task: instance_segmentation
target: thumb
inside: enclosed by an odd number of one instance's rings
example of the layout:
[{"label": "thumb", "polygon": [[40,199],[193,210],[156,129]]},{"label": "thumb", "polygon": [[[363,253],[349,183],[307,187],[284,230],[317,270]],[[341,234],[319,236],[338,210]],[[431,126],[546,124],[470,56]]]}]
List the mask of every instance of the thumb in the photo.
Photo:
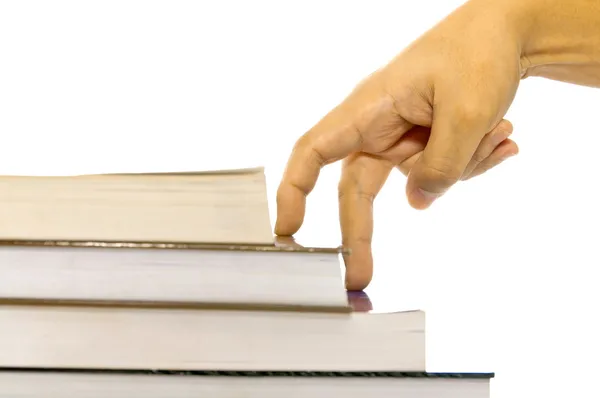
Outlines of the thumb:
[{"label": "thumb", "polygon": [[459,180],[467,167],[480,142],[493,125],[494,114],[489,112],[481,106],[453,106],[447,105],[438,107],[434,110],[434,114],[430,137],[422,154],[409,173],[406,189],[409,203],[413,208],[424,209],[430,206],[435,200],[441,196]]}]

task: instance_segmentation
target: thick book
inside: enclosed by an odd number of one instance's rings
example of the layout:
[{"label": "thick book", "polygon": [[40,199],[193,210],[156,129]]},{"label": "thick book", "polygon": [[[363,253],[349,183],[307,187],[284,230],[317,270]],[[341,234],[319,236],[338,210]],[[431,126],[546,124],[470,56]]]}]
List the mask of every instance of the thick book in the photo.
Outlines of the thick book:
[{"label": "thick book", "polygon": [[189,242],[251,244],[274,244],[269,214],[265,176],[263,168],[250,169],[176,173],[150,173],[61,176],[0,176],[0,239],[11,240],[133,241],[156,242]]},{"label": "thick book", "polygon": [[68,303],[32,304],[0,302],[0,367],[8,368],[99,369],[150,369],[198,371],[220,370],[225,371],[285,371],[374,372],[423,371],[426,367],[425,315],[423,311],[406,309],[395,312],[378,313],[377,309],[370,310],[351,298],[349,303],[353,312],[316,312],[312,310],[274,310],[223,308],[157,307],[130,305],[110,306]]},{"label": "thick book", "polygon": [[270,306],[313,308],[320,311],[347,311],[348,304],[343,279],[342,248],[303,247],[292,240],[278,239],[274,245],[236,245],[181,243],[70,241],[0,241],[0,300],[34,303],[40,301],[111,303],[128,303],[183,306],[216,305],[242,307]]},{"label": "thick book", "polygon": [[49,398],[70,397],[93,398],[195,398],[199,397],[222,398],[242,397],[261,398],[329,398],[338,397],[353,398],[490,398],[490,380],[495,376],[490,373],[437,373],[415,372],[284,372],[262,371],[258,372],[238,371],[167,372],[161,371],[93,371],[77,369],[61,371],[44,369],[33,370],[15,369],[0,369],[0,396],[26,398]]}]

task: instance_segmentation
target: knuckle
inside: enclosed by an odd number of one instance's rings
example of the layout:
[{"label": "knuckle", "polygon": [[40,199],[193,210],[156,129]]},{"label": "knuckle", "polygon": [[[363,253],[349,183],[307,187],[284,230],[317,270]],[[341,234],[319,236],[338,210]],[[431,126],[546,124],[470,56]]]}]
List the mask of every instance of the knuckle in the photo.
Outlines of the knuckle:
[{"label": "knuckle", "polygon": [[352,186],[347,180],[343,180],[339,182],[338,187],[338,199],[342,199],[344,197],[348,195],[352,188]]},{"label": "knuckle", "polygon": [[315,145],[314,139],[308,134],[305,134],[297,140],[293,148],[293,152],[301,154],[303,158],[308,160],[310,162],[316,164],[320,167],[324,166],[326,162],[324,157],[321,152]]},{"label": "knuckle", "polygon": [[293,150],[296,151],[305,151],[306,149],[311,147],[313,143],[313,140],[310,134],[305,134],[300,137],[297,140],[294,145]]},{"label": "knuckle", "polygon": [[360,146],[364,145],[365,139],[365,135],[363,130],[358,126],[357,121],[352,121],[350,129],[351,127],[352,131],[355,135],[356,136]]},{"label": "knuckle", "polygon": [[309,156],[315,164],[316,164],[320,167],[324,167],[326,163],[325,157],[322,154],[318,149],[314,147],[310,147],[310,154]]},{"label": "knuckle", "polygon": [[371,193],[361,191],[357,191],[345,189],[342,186],[338,191],[338,200],[357,200],[367,202],[371,204],[374,203],[375,195]]},{"label": "knuckle", "polygon": [[480,103],[474,102],[467,102],[462,104],[458,108],[456,112],[456,117],[461,123],[465,124],[474,124],[486,119],[489,115],[489,111],[487,111],[485,106]]},{"label": "knuckle", "polygon": [[496,114],[495,110],[487,104],[484,101],[465,101],[459,106],[457,108],[454,113],[454,119],[457,125],[463,128],[471,128],[484,129],[486,132],[490,130],[493,124]]},{"label": "knuckle", "polygon": [[343,177],[338,184],[338,200],[355,200],[366,201],[373,204],[376,195],[372,192],[370,192],[363,187],[355,177],[352,176],[348,177]]}]

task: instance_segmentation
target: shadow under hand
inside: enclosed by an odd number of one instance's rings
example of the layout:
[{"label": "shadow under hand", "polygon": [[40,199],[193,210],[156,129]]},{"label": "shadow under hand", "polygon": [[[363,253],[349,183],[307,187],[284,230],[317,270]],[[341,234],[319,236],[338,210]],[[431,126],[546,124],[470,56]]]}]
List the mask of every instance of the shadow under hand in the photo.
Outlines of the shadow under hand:
[{"label": "shadow under hand", "polygon": [[373,310],[373,306],[371,301],[368,295],[363,291],[348,291],[347,293],[348,301],[350,305],[355,312],[369,312]]}]

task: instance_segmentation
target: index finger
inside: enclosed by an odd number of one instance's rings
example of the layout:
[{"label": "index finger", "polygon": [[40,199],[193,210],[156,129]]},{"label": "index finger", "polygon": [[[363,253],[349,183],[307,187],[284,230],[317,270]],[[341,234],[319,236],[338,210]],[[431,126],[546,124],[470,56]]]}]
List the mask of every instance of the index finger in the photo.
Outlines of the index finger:
[{"label": "index finger", "polygon": [[344,158],[351,153],[360,150],[363,139],[361,135],[361,129],[367,129],[365,121],[372,118],[373,109],[371,105],[381,97],[380,92],[374,88],[372,81],[366,81],[345,100],[322,119],[309,131],[297,141],[288,161],[284,174],[277,193],[277,219],[275,229],[276,235],[292,235],[297,232],[304,220],[306,197],[313,189],[315,185],[322,167],[328,164]]},{"label": "index finger", "polygon": [[341,159],[357,149],[360,144],[360,137],[358,133],[354,133],[340,126],[327,130],[323,124],[301,137],[296,143],[288,161],[283,177],[277,192],[277,219],[275,229],[276,235],[294,235],[303,223],[306,203],[306,197],[313,189],[316,183],[322,167],[328,164]]}]

